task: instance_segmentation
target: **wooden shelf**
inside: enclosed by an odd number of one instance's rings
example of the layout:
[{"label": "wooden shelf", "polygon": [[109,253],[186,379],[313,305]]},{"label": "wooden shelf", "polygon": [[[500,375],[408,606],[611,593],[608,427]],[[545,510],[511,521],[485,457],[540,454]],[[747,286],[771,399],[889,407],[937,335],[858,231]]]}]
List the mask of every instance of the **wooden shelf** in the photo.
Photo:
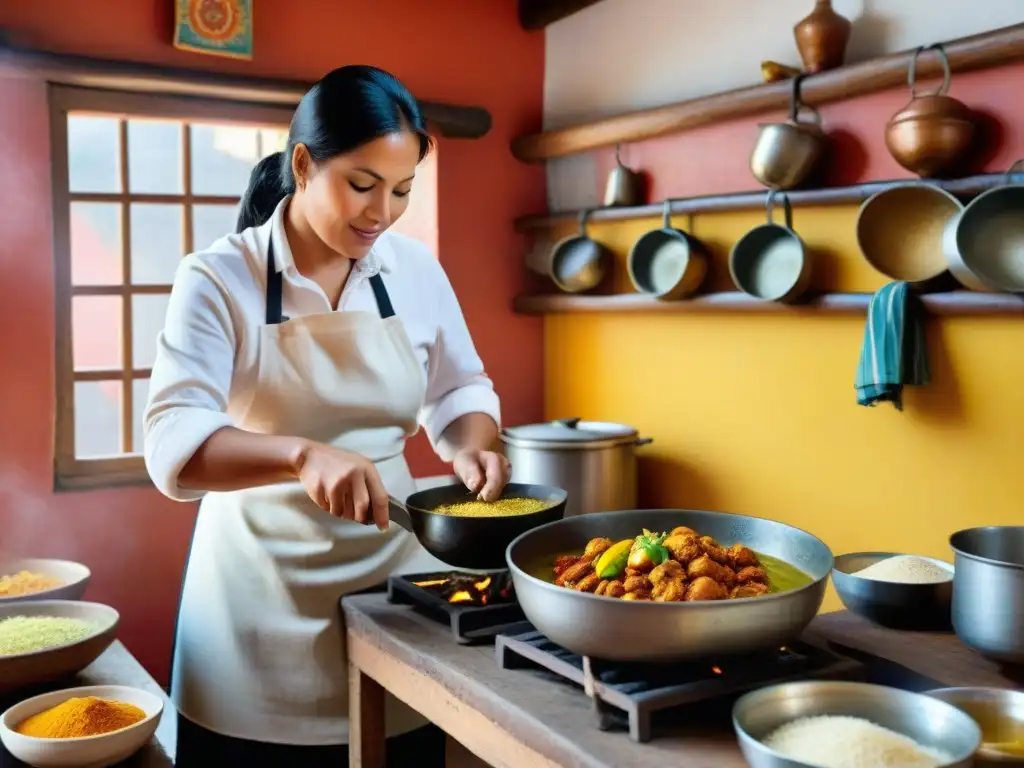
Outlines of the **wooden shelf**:
[{"label": "wooden shelf", "polygon": [[[875,193],[896,186],[911,184],[928,184],[937,186],[955,195],[966,198],[975,196],[987,190],[1007,183],[1007,175],[1001,173],[980,175],[945,181],[910,179],[871,182],[852,186],[790,191],[785,193],[792,205],[838,205],[860,203]],[[705,196],[673,200],[671,204],[671,214],[676,215],[729,211],[763,209],[766,203],[767,190]],[[587,221],[617,221],[662,216],[664,203],[654,203],[648,205],[629,207],[596,208],[591,210]],[[577,221],[581,211],[569,211],[549,214],[538,214],[521,217],[515,221],[515,230],[526,233],[546,229],[553,226]]]},{"label": "wooden shelf", "polygon": [[[747,87],[565,128],[517,137],[511,144],[512,154],[523,162],[536,162],[618,144],[642,141],[728,120],[787,108],[792,87],[789,80]],[[906,85],[911,51],[903,51],[806,77],[800,87],[804,103],[817,106],[895,87]],[[1024,58],[1024,24],[1019,24],[944,43],[952,71],[959,72],[996,66]],[[942,74],[937,54],[922,55],[918,68],[918,80]]]},{"label": "wooden shelf", "polygon": [[[804,312],[825,312],[837,314],[865,314],[872,293],[834,293],[818,295],[798,305],[788,305],[758,300],[740,292],[720,292],[680,301],[660,301],[644,294],[590,295],[548,294],[516,296],[513,306],[517,313],[527,315],[582,313],[688,313],[747,312],[781,314],[794,314]],[[1024,315],[1024,298],[1015,295],[958,291],[929,294],[921,297],[929,314],[949,316],[967,316]]]}]

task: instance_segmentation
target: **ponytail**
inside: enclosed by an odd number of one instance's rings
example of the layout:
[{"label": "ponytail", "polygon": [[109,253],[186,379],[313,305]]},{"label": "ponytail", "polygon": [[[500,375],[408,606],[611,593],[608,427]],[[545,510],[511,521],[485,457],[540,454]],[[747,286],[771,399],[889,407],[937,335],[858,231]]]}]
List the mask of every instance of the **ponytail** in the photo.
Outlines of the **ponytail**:
[{"label": "ponytail", "polygon": [[268,221],[280,202],[294,190],[294,184],[291,178],[290,156],[286,158],[282,152],[275,152],[259,161],[252,171],[248,186],[240,202],[236,233],[252,227],[260,226]]}]

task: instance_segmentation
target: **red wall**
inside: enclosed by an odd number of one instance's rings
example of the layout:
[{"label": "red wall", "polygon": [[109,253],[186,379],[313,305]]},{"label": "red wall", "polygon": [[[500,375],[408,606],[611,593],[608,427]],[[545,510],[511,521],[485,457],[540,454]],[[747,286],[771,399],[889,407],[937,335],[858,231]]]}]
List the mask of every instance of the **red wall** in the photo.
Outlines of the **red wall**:
[{"label": "red wall", "polygon": [[[19,42],[55,50],[229,72],[310,80],[344,63],[372,63],[393,71],[421,98],[486,106],[494,118],[494,129],[481,141],[441,141],[438,156],[439,253],[458,293],[478,347],[502,397],[506,421],[511,423],[540,418],[542,411],[541,322],[513,316],[509,305],[522,280],[522,242],[510,229],[513,217],[544,208],[543,169],[518,164],[507,151],[511,137],[540,127],[544,34],[520,31],[513,0],[467,3],[462,0],[390,0],[385,14],[377,4],[342,0],[298,0],[256,3],[254,62],[231,61],[177,51],[171,45],[173,3],[168,0],[49,0],[37,3],[4,3],[0,11],[0,27],[17,32]],[[52,484],[54,307],[48,119],[45,85],[29,80],[0,80],[0,188],[6,190],[0,212],[0,282],[7,292],[0,304],[0,356],[5,374],[0,381],[0,547],[23,556],[63,556],[85,562],[95,573],[87,598],[113,605],[122,613],[121,638],[159,680],[166,680],[175,603],[196,508],[169,502],[149,488],[54,494]],[[415,473],[422,475],[444,470],[419,438],[409,452]]]}]

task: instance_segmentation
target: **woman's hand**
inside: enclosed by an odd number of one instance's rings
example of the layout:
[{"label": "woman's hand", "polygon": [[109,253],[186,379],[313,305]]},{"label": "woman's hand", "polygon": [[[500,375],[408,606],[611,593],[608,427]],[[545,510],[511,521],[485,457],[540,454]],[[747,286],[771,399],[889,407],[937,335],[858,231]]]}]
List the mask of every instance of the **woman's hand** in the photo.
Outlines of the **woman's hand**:
[{"label": "woman's hand", "polygon": [[311,499],[320,507],[335,517],[351,520],[363,524],[375,523],[380,530],[386,530],[389,524],[389,496],[373,462],[359,454],[316,442],[310,442],[304,445],[297,463],[297,475]]},{"label": "woman's hand", "polygon": [[458,478],[464,483],[471,492],[478,493],[483,500],[488,501],[497,500],[511,477],[511,464],[504,455],[490,451],[466,448],[459,451],[454,458],[453,469]]}]

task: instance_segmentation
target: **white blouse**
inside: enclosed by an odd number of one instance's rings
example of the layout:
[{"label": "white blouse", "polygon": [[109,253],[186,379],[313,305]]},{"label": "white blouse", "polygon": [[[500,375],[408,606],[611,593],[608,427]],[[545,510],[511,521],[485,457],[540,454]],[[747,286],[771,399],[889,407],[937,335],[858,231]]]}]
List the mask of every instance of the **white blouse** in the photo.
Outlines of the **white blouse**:
[{"label": "white blouse", "polygon": [[[177,269],[163,332],[159,335],[145,418],[145,462],[154,483],[167,497],[192,502],[204,493],[178,487],[177,479],[181,469],[212,433],[235,422],[251,402],[258,373],[260,326],[265,323],[265,282],[268,244],[273,236],[276,267],[283,273],[283,314],[290,318],[332,311],[329,300],[319,285],[297,272],[282,224],[285,200],[265,225],[220,239],[204,251],[186,256]],[[367,256],[355,262],[335,311],[379,311],[368,278],[380,272],[396,313],[403,323],[428,381],[425,402],[418,417],[437,453],[449,461],[455,449],[440,439],[443,432],[455,419],[472,412],[486,413],[500,424],[499,402],[490,379],[485,374],[451,284],[441,266],[426,246],[411,238],[390,231],[382,233]]]}]

